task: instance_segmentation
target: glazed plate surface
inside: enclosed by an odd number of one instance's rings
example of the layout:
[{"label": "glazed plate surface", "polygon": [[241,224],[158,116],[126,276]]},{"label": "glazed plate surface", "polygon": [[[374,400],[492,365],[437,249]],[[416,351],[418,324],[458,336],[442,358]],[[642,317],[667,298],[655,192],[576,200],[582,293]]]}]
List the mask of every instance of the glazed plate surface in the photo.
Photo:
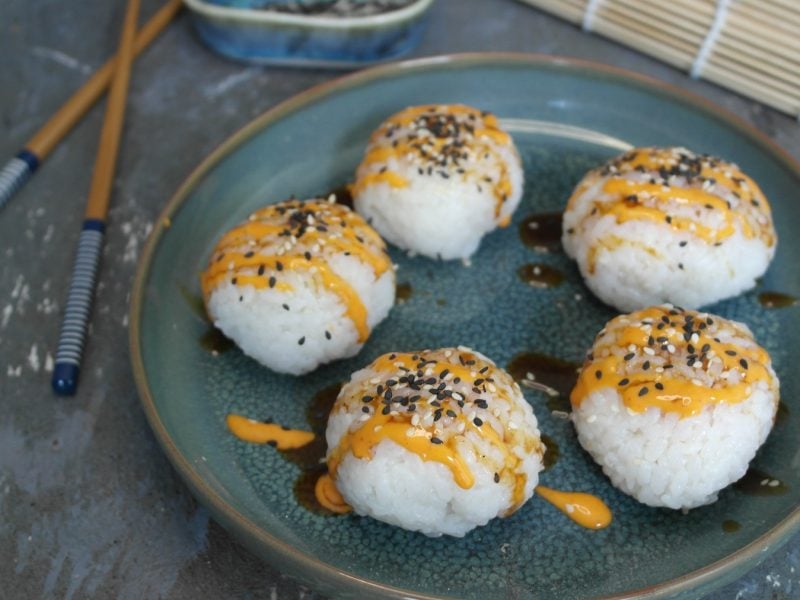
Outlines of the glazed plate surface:
[{"label": "glazed plate surface", "polygon": [[[766,309],[758,294],[773,290],[800,297],[800,206],[796,197],[800,184],[798,166],[760,135],[720,109],[650,80],[598,65],[524,55],[463,55],[402,63],[369,70],[308,91],[259,117],[209,157],[177,192],[156,225],[141,262],[133,294],[131,338],[133,366],[146,415],[170,459],[196,495],[234,536],[267,560],[323,592],[359,597],[365,594],[475,598],[698,594],[741,574],[788,537],[800,525],[800,439],[796,434],[800,393],[796,358],[800,352],[800,308]],[[570,422],[551,413],[546,394],[525,389],[543,431],[557,443],[561,456],[540,482],[552,488],[592,492],[612,508],[615,522],[602,532],[582,529],[537,496],[511,517],[494,521],[460,539],[431,539],[365,518],[322,516],[303,507],[293,491],[301,470],[272,448],[239,442],[226,430],[225,415],[233,412],[307,429],[306,412],[313,397],[386,351],[469,345],[505,367],[519,353],[534,352],[578,362],[603,323],[616,314],[586,290],[575,266],[559,249],[544,254],[522,243],[518,226],[531,214],[559,211],[582,174],[629,145],[679,145],[731,159],[759,182],[772,204],[780,241],[776,258],[757,290],[707,308],[748,324],[772,356],[785,400],[782,416],[753,465],[783,483],[782,494],[761,495],[759,487],[724,489],[717,504],[684,513],[645,507],[615,490],[578,444]],[[510,227],[488,234],[468,268],[458,262],[441,263],[391,250],[407,299],[395,306],[357,357],[329,365],[301,378],[275,375],[234,349],[215,353],[202,341],[210,328],[197,309],[199,275],[218,236],[260,206],[289,198],[322,195],[350,181],[371,131],[386,117],[405,106],[426,103],[466,103],[496,113],[509,128],[523,158],[526,175],[525,195]],[[545,264],[565,274],[561,286],[534,288],[520,279],[518,269],[529,263]]]}]

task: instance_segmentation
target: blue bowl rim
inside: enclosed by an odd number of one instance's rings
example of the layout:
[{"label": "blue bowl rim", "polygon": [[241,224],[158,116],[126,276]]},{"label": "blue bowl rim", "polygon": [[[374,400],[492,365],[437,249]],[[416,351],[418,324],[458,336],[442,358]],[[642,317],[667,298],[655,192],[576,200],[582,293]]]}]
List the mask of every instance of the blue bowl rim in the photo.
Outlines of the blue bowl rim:
[{"label": "blue bowl rim", "polygon": [[380,28],[390,26],[418,18],[428,10],[435,0],[417,0],[403,8],[373,15],[357,17],[322,17],[314,15],[297,15],[264,10],[222,6],[208,3],[204,0],[182,0],[190,10],[203,17],[217,20],[236,21],[243,23],[263,25],[292,26],[312,29],[343,30]]}]

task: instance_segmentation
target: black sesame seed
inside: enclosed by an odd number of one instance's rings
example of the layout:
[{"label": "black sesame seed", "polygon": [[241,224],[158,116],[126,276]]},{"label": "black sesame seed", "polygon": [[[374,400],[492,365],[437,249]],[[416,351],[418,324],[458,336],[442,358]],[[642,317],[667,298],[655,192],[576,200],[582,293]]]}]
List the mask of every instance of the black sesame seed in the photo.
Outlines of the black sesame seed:
[{"label": "black sesame seed", "polygon": [[622,378],[618,383],[619,386],[623,386],[628,385],[630,381],[629,380],[628,378]]},{"label": "black sesame seed", "polygon": [[282,307],[287,311],[291,310],[290,309],[289,305],[285,304],[282,304]]},{"label": "black sesame seed", "polygon": [[441,444],[443,443],[442,440],[435,436],[430,438],[431,443],[436,444]]},{"label": "black sesame seed", "polygon": [[499,483],[500,479],[500,477],[498,473],[494,473],[494,481],[495,483]]},{"label": "black sesame seed", "polygon": [[454,410],[448,409],[446,412],[447,416],[454,418],[457,416]]},{"label": "black sesame seed", "polygon": [[372,401],[374,396],[366,395],[362,397],[362,402],[367,403]]},{"label": "black sesame seed", "polygon": [[270,288],[274,288],[276,284],[276,278],[273,276],[271,276],[268,281],[269,285]]},{"label": "black sesame seed", "polygon": [[646,371],[647,370],[650,368],[650,361],[645,361],[642,365],[642,369]]},{"label": "black sesame seed", "polygon": [[737,352],[733,350],[725,350],[725,354],[726,354],[729,356],[736,356]]},{"label": "black sesame seed", "polygon": [[303,345],[305,342],[305,335],[298,340],[298,345]]},{"label": "black sesame seed", "polygon": [[479,427],[483,425],[483,420],[478,417],[476,417],[473,419],[473,423],[477,426]]},{"label": "black sesame seed", "polygon": [[332,337],[331,333],[330,332],[326,330],[325,333],[325,335],[326,339],[330,340]]},{"label": "black sesame seed", "polygon": [[655,388],[659,390],[663,390],[664,388],[663,384],[659,382],[655,383]]},{"label": "black sesame seed", "polygon": [[600,370],[596,370],[595,373],[596,378],[599,380],[602,378],[602,371]]},{"label": "black sesame seed", "polygon": [[633,352],[631,352],[627,354],[622,358],[626,361],[628,361],[634,358],[635,357],[635,353]]},{"label": "black sesame seed", "polygon": [[478,399],[473,403],[480,408],[484,409],[488,408],[488,404],[486,400],[482,399]]},{"label": "black sesame seed", "polygon": [[650,392],[649,391],[648,387],[645,386],[640,389],[638,393],[638,396],[642,397],[643,396]]},{"label": "black sesame seed", "polygon": [[370,408],[367,406],[362,406],[362,412],[364,413],[368,413],[370,412]]},{"label": "black sesame seed", "polygon": [[748,362],[743,358],[739,360],[739,364],[741,365],[743,369],[747,370],[749,366],[748,367]]},{"label": "black sesame seed", "polygon": [[260,265],[257,272],[259,276],[263,275],[265,271],[265,267],[264,265]]},{"label": "black sesame seed", "polygon": [[387,404],[388,405],[385,405],[381,412],[384,415],[388,415],[391,411],[391,406]]}]

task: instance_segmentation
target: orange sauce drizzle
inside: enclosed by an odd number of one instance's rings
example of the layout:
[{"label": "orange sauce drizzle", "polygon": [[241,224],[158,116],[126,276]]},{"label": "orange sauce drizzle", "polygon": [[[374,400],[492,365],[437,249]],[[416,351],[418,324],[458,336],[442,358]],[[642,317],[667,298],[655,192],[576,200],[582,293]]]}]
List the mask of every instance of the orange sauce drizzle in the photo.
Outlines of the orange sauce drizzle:
[{"label": "orange sauce drizzle", "polygon": [[333,479],[328,473],[324,473],[317,481],[314,488],[315,496],[320,505],[329,510],[337,514],[345,514],[352,511],[352,507],[349,506],[341,495]]},{"label": "orange sauce drizzle", "polygon": [[[499,128],[499,122],[495,116],[464,105],[447,105],[446,112],[439,111],[438,105],[423,105],[408,108],[394,115],[370,136],[370,145],[360,166],[356,181],[350,188],[352,194],[360,194],[368,185],[385,183],[395,188],[401,188],[409,186],[408,179],[396,172],[390,171],[361,173],[363,167],[387,161],[391,158],[398,158],[416,150],[408,143],[401,138],[395,146],[390,146],[384,136],[389,129],[397,127],[408,127],[421,116],[430,113],[434,115],[443,114],[470,116],[483,120],[483,126],[474,130],[476,148],[475,152],[479,157],[487,153],[496,157],[497,152],[494,146],[484,141],[489,139],[494,144],[501,146],[509,146],[512,142],[511,136]],[[500,167],[500,176],[493,186],[493,192],[497,201],[494,215],[499,216],[503,204],[513,190],[504,160],[497,160]],[[425,139],[432,147],[430,151],[434,156],[445,144],[445,140],[434,137]],[[506,216],[498,225],[505,228],[510,222],[510,218]]]},{"label": "orange sauce drizzle", "polygon": [[[698,348],[705,347],[723,362],[723,370],[740,369],[742,377],[739,383],[731,384],[720,381],[709,387],[671,376],[669,369],[659,373],[653,369],[633,375],[621,374],[625,363],[624,357],[612,354],[606,357],[598,357],[585,365],[571,394],[570,399],[573,406],[578,407],[584,399],[594,392],[607,387],[613,387],[620,392],[624,406],[638,413],[655,406],[665,412],[676,412],[681,418],[690,417],[699,413],[708,405],[724,402],[734,404],[744,401],[752,393],[752,384],[758,381],[771,381],[771,376],[765,365],[769,360],[767,352],[759,347],[745,348],[735,344],[718,342],[713,338],[698,332],[698,340],[692,344]],[[631,344],[640,348],[648,347],[649,334],[636,325],[632,324],[621,329],[614,344],[627,349]],[[659,307],[651,307],[630,316],[637,321],[650,318],[655,324],[664,315],[669,315],[669,311]],[[682,330],[676,327],[670,334],[670,328],[659,331],[657,335],[667,337],[667,344],[683,345]],[[648,393],[639,395],[643,387],[647,387]],[[747,368],[742,367],[740,360],[746,360]],[[595,348],[595,357],[603,348]]]},{"label": "orange sauce drizzle", "polygon": [[708,205],[723,213],[727,225],[716,231],[699,223],[692,219],[675,215],[670,217],[670,225],[674,230],[688,231],[710,243],[721,241],[733,235],[735,229],[732,222],[734,218],[740,222],[744,236],[751,239],[754,234],[752,228],[742,213],[731,211],[725,202],[716,196],[701,189],[669,187],[666,191],[661,185],[646,183],[635,183],[619,179],[610,179],[603,187],[604,192],[613,195],[617,195],[620,199],[614,202],[600,202],[595,205],[601,213],[614,215],[619,223],[631,220],[646,219],[663,223],[669,215],[660,208],[629,204],[623,199],[630,195],[647,195],[658,200],[672,200],[684,204],[689,204],[704,207]]},{"label": "orange sauce drizzle", "polygon": [[613,518],[611,510],[601,499],[591,494],[575,492],[563,492],[539,485],[536,489],[537,494],[552,504],[568,517],[580,526],[590,529],[598,530],[609,526]]},{"label": "orange sauce drizzle", "polygon": [[[208,267],[201,277],[202,294],[207,299],[215,287],[228,278],[237,285],[252,286],[257,289],[271,288],[281,292],[292,291],[292,285],[276,277],[278,266],[291,270],[313,271],[319,279],[323,287],[337,294],[346,308],[346,313],[356,327],[359,342],[365,341],[369,334],[366,309],[357,292],[331,269],[323,256],[313,256],[261,254],[260,250],[278,241],[278,234],[289,229],[286,223],[271,223],[258,220],[280,217],[276,213],[275,206],[269,206],[255,212],[248,221],[227,232],[217,244]],[[326,202],[310,201],[298,204],[302,209],[314,211],[325,210],[332,213],[338,221],[328,224],[328,229],[336,227],[337,236],[308,228],[303,234],[303,240],[309,247],[319,242],[344,253],[349,253],[372,267],[377,278],[391,267],[391,261],[383,250],[385,246],[380,237],[357,216],[343,208]],[[365,245],[366,239],[371,241],[378,247],[377,252]],[[248,251],[243,253],[241,247],[246,245]],[[255,273],[261,268],[262,274]]]},{"label": "orange sauce drizzle", "polygon": [[243,441],[260,444],[266,444],[270,443],[280,450],[296,449],[306,445],[314,439],[314,434],[307,431],[288,429],[276,424],[259,422],[236,414],[229,414],[226,418],[226,423],[232,434]]},{"label": "orange sauce drizzle", "polygon": [[[469,466],[459,453],[457,444],[470,432],[488,442],[503,454],[503,468],[497,475],[502,481],[513,477],[512,507],[504,514],[512,514],[524,501],[526,476],[515,472],[520,462],[520,458],[508,450],[507,440],[488,423],[477,426],[462,414],[456,419],[464,423],[464,433],[455,435],[437,444],[431,441],[433,433],[421,427],[416,427],[410,424],[411,414],[401,412],[397,414],[376,413],[355,430],[350,432],[343,437],[328,459],[329,470],[334,478],[339,464],[348,451],[359,459],[371,459],[373,448],[385,439],[389,439],[426,461],[440,462],[450,470],[457,485],[464,489],[472,488],[475,480]],[[428,362],[422,371],[438,376],[445,368],[449,372],[446,381],[459,377],[463,382],[489,376],[491,372],[480,374],[474,366],[455,364],[445,361]],[[381,356],[371,365],[374,370],[387,373],[396,373],[401,366],[413,372],[420,361],[411,353],[393,353]],[[450,399],[441,401],[441,410],[451,408]],[[462,357],[468,358],[468,353],[461,353]],[[527,452],[536,448],[526,448]]]},{"label": "orange sauce drizzle", "polygon": [[[328,461],[330,472],[334,475],[343,456],[350,450],[356,458],[371,459],[372,449],[385,439],[390,439],[407,450],[417,455],[424,461],[434,461],[445,465],[450,469],[457,485],[465,490],[474,486],[474,477],[469,467],[451,443],[434,444],[431,440],[433,434],[421,428],[412,428],[407,421],[393,421],[391,415],[378,414],[365,421],[360,428],[344,436]],[[411,435],[406,434],[410,428],[414,430]]]},{"label": "orange sauce drizzle", "polygon": [[[227,267],[232,261],[235,271],[247,266],[256,267],[263,265],[275,268],[276,263],[281,262],[286,268],[295,270],[315,268],[325,287],[338,295],[346,307],[346,313],[354,324],[358,333],[359,342],[365,341],[370,333],[367,321],[367,311],[357,292],[342,278],[332,271],[324,260],[313,258],[309,260],[301,256],[271,256],[255,255],[249,258],[239,253],[230,253],[222,261],[212,264],[202,277],[201,285],[206,298],[219,283],[227,278],[235,278],[238,283],[241,276],[231,274]],[[268,276],[242,276],[242,282],[261,289],[268,287]]]},{"label": "orange sauce drizzle", "polygon": [[[741,209],[734,210],[719,196],[704,189],[693,187],[687,188],[650,183],[628,181],[624,177],[638,168],[653,171],[676,164],[677,160],[668,150],[643,148],[631,153],[623,160],[616,163],[617,171],[604,183],[603,190],[606,194],[617,197],[616,201],[595,203],[594,207],[602,214],[612,214],[619,223],[634,220],[647,220],[669,223],[673,230],[689,232],[709,243],[721,242],[735,233],[734,222],[738,222],[745,238],[753,238],[758,234],[769,247],[774,243],[774,235],[766,228],[761,228],[758,233],[754,230],[753,222],[746,211],[760,213],[769,217],[770,211],[768,202],[757,184],[733,165],[726,163],[714,166],[704,161],[698,176],[707,179],[713,179],[716,183],[738,194],[741,200]],[[720,229],[713,229],[685,216],[671,215],[661,208],[666,201],[699,207],[705,210],[716,210],[722,213],[725,223]],[[582,183],[577,187],[567,205],[572,206],[575,200],[586,191],[587,183]],[[645,200],[652,198],[657,201],[655,206],[649,206],[627,200],[633,195]]]}]

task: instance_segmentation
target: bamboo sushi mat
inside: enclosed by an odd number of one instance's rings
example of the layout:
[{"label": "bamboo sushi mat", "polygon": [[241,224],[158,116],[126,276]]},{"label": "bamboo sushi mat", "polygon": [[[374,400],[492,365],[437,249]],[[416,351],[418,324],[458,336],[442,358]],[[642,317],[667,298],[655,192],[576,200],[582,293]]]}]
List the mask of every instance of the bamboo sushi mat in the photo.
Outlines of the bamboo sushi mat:
[{"label": "bamboo sushi mat", "polygon": [[598,33],[687,71],[694,77],[708,80],[794,116],[800,116],[800,0],[519,0],[582,26],[585,31]]}]

